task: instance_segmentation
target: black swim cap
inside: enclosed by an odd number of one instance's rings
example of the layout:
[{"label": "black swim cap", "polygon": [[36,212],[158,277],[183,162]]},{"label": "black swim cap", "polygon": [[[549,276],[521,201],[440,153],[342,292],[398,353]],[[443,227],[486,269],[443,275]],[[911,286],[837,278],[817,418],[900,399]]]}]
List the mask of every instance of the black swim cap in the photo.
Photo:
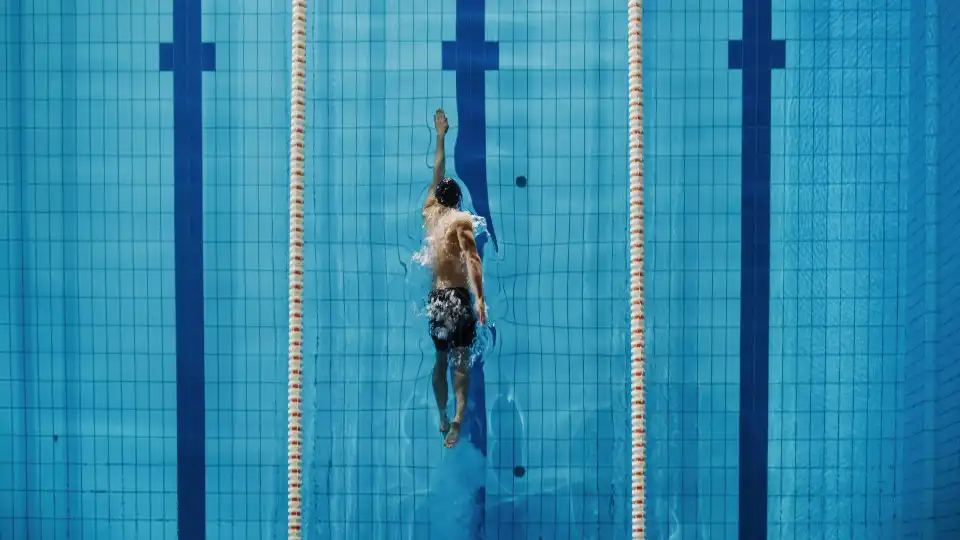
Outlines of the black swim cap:
[{"label": "black swim cap", "polygon": [[442,205],[449,208],[458,208],[461,201],[461,190],[457,182],[451,178],[444,178],[437,186],[435,190],[435,196],[438,202]]}]

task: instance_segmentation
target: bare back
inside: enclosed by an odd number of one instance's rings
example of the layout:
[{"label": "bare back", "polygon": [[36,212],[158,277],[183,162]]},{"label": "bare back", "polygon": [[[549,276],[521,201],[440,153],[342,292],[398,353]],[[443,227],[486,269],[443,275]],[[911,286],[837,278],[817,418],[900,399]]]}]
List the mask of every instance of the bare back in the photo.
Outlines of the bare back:
[{"label": "bare back", "polygon": [[431,261],[434,274],[432,286],[436,289],[462,287],[468,287],[469,277],[466,259],[463,253],[458,236],[458,231],[466,227],[473,229],[469,214],[437,205],[424,212],[424,221],[427,232],[427,240],[431,254]]}]

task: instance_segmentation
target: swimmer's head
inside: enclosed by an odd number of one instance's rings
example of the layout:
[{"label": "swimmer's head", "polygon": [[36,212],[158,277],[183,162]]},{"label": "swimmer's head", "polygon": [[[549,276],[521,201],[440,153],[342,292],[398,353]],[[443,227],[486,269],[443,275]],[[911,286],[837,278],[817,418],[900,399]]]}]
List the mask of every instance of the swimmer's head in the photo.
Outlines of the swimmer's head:
[{"label": "swimmer's head", "polygon": [[451,178],[444,178],[437,186],[434,194],[438,202],[442,205],[446,207],[455,209],[459,208],[462,196],[460,187],[456,181]]}]

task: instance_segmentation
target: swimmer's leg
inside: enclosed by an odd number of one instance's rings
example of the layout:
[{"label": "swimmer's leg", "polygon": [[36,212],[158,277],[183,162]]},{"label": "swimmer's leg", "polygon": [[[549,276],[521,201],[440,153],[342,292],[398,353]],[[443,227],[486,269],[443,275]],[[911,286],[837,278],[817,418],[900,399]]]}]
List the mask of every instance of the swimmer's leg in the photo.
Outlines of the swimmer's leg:
[{"label": "swimmer's leg", "polygon": [[460,433],[460,429],[466,407],[469,385],[469,363],[470,347],[459,347],[452,350],[454,365],[453,383],[456,402],[456,411],[451,428],[445,439],[444,443],[447,448],[451,448],[458,443]]},{"label": "swimmer's leg", "polygon": [[445,434],[449,431],[449,422],[446,411],[448,398],[447,372],[448,366],[448,351],[446,350],[437,350],[436,355],[436,359],[433,371],[432,382],[438,409],[440,414],[440,431]]}]

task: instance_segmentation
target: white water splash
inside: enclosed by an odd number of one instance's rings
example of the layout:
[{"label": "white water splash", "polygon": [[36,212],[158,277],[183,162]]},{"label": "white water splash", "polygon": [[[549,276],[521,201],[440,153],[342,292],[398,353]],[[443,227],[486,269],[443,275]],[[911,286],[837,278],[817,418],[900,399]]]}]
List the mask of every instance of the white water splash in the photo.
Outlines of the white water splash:
[{"label": "white water splash", "polygon": [[430,243],[429,238],[424,245],[417,251],[412,254],[411,261],[416,264],[423,267],[428,267],[432,266],[434,252]]},{"label": "white water splash", "polygon": [[475,239],[479,240],[481,237],[485,237],[489,234],[486,220],[483,217],[470,214],[471,220],[473,227]]}]

